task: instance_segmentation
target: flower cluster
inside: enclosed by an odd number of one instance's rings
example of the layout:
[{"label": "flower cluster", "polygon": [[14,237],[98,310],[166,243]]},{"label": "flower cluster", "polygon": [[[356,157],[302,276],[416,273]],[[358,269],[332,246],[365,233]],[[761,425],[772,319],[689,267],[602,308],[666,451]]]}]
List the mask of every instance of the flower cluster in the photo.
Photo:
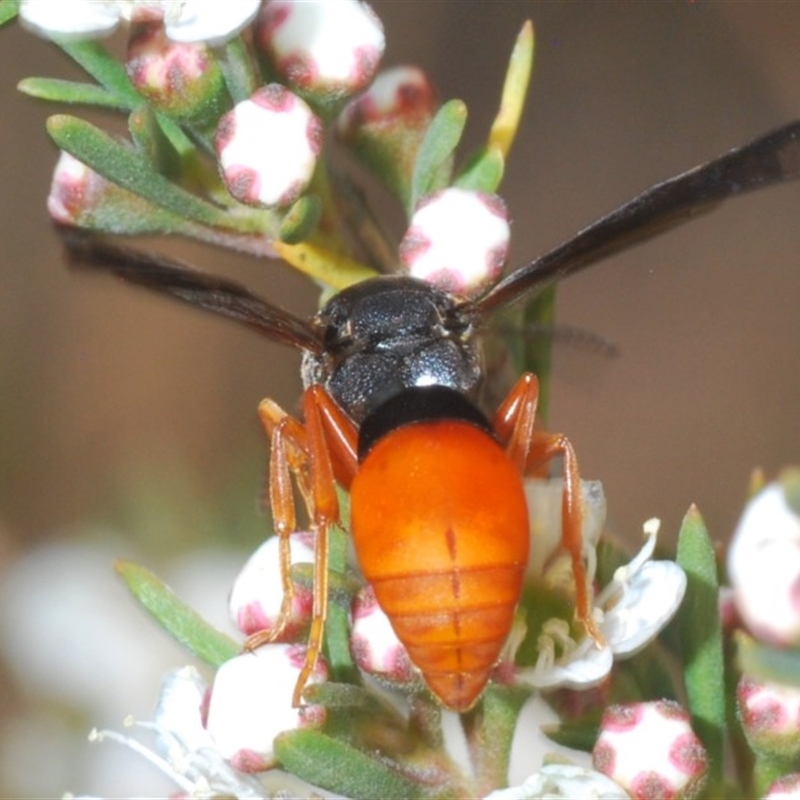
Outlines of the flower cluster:
[{"label": "flower cluster", "polygon": [[[691,509],[680,532],[678,562],[655,558],[659,522],[646,522],[642,549],[630,560],[604,533],[605,501],[600,483],[528,478],[523,482],[533,550],[516,605],[488,662],[490,675],[477,703],[457,722],[432,695],[371,587],[349,562],[343,530],[315,522],[307,443],[313,434],[280,412],[270,435],[292,434],[277,464],[278,482],[294,477],[312,522],[310,533],[296,532],[291,487],[281,486],[278,532],[252,555],[232,587],[228,611],[240,635],[230,639],[193,613],[154,576],[130,563],[117,566],[131,591],[162,625],[215,673],[208,682],[192,667],[167,677],[153,721],[136,723],[137,736],[97,731],[92,738],[119,742],[157,765],[187,797],[259,797],[269,792],[310,791],[285,784],[285,772],[330,792],[349,797],[484,796],[497,799],[550,797],[692,797],[726,788],[722,770],[726,688],[713,549],[698,513]],[[324,297],[382,272],[407,274],[467,303],[499,279],[511,239],[508,211],[497,192],[521,113],[531,65],[532,27],[523,26],[510,61],[497,117],[482,145],[466,159],[455,158],[467,115],[459,100],[441,103],[423,71],[400,65],[379,72],[385,46],[384,26],[361,0],[64,0],[20,0],[17,15],[27,29],[51,39],[92,76],[97,83],[28,79],[20,88],[41,98],[127,113],[129,139],[121,139],[76,116],[51,117],[47,130],[61,151],[48,200],[49,213],[58,224],[107,233],[183,235],[285,262],[316,280]],[[740,636],[740,659],[748,668],[737,693],[743,734],[761,765],[759,789],[781,797],[799,773],[796,689],[787,689],[799,642],[800,477],[789,472],[752,500],[737,531],[728,566],[735,606],[731,627],[745,625],[756,641]],[[390,239],[349,171],[334,163],[335,141],[388,190],[406,213],[405,231]],[[518,721],[533,707],[537,740],[514,770],[530,777],[508,789],[512,744]],[[124,24],[130,27],[123,67],[87,38],[104,37]],[[583,553],[568,539],[562,514],[580,491]],[[240,290],[229,317],[255,300]],[[565,752],[570,763],[548,763],[544,750]],[[775,652],[790,656],[790,668],[775,668]],[[457,595],[469,577],[457,571],[452,580]],[[467,668],[446,677],[464,682]],[[739,776],[749,791],[758,782]],[[587,585],[575,585],[583,568]]]}]

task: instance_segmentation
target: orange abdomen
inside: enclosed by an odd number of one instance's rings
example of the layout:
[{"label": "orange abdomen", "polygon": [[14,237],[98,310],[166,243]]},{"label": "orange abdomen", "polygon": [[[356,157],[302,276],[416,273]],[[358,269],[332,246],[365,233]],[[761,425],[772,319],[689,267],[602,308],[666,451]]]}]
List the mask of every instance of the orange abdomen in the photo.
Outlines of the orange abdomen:
[{"label": "orange abdomen", "polygon": [[410,424],[390,432],[369,452],[351,486],[351,522],[355,548],[364,576],[373,586],[378,601],[432,692],[449,708],[463,712],[473,705],[486,683],[508,635],[520,595],[529,546],[528,516],[521,478],[499,444],[481,429],[465,422],[448,420]]}]

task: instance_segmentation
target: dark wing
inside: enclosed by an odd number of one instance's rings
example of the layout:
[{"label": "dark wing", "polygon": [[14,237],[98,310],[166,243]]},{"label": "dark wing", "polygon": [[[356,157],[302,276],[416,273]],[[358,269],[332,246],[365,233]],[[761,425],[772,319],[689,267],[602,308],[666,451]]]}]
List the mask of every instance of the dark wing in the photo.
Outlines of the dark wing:
[{"label": "dark wing", "polygon": [[320,337],[310,323],[256,296],[237,283],[194,270],[178,262],[130,248],[115,245],[78,229],[61,226],[55,226],[65,245],[70,266],[108,271],[129,282],[178,299],[190,305],[236,320],[276,341],[316,353],[322,352],[323,346]]},{"label": "dark wing", "polygon": [[800,121],[795,121],[705,164],[656,185],[579,232],[575,237],[527,265],[513,271],[477,300],[465,303],[464,307],[483,315],[517,300],[534,289],[540,289],[616,253],[686,222],[695,215],[712,210],[718,203],[742,193],[800,177]]}]

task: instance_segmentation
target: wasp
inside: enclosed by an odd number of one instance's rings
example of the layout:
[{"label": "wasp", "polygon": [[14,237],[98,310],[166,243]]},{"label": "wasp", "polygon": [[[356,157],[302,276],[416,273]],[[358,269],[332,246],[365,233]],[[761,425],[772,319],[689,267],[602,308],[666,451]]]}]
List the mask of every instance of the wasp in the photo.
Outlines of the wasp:
[{"label": "wasp", "polygon": [[[523,374],[497,409],[487,416],[478,405],[483,377],[481,335],[491,314],[632,245],[678,225],[733,196],[800,176],[800,121],[796,121],[709,162],[656,185],[607,214],[555,249],[511,272],[476,298],[462,298],[407,276],[384,274],[337,293],[312,319],[301,319],[226,279],[200,273],[175,262],[73,232],[63,232],[72,263],[107,270],[128,281],[235,320],[276,341],[302,350],[302,418],[292,417],[271,400],[261,402],[258,414],[270,438],[269,497],[281,551],[285,619],[291,596],[289,536],[297,527],[293,484],[304,499],[316,535],[313,614],[305,665],[293,696],[296,705],[321,649],[328,598],[328,531],[338,520],[337,484],[351,494],[351,536],[360,568],[428,687],[445,707],[462,713],[473,706],[488,681],[510,631],[529,553],[529,523],[522,479],[559,457],[563,474],[562,546],[570,554],[575,586],[576,618],[596,641],[603,639],[593,620],[582,552],[582,506],[579,465],[568,437],[544,431],[535,423],[539,382],[533,374]],[[251,647],[274,638],[275,631],[250,637]]]}]

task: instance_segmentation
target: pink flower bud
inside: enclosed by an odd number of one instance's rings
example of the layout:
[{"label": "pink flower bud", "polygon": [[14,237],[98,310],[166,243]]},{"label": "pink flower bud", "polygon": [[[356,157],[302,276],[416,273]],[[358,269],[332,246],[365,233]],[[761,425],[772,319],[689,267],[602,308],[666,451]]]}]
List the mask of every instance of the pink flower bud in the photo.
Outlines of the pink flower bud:
[{"label": "pink flower bud", "polygon": [[[263,543],[247,562],[235,581],[229,600],[230,617],[242,632],[248,635],[261,631],[272,631],[278,622],[283,598],[279,551],[280,541],[275,535]],[[290,619],[278,641],[294,641],[310,622],[313,602],[313,590],[295,583]],[[291,560],[293,564],[314,562],[314,552],[309,533],[294,533],[290,540]]]},{"label": "pink flower bud", "polygon": [[[324,722],[326,711],[321,705],[305,705],[295,709],[292,705],[292,698],[298,676],[304,664],[305,648],[299,645],[269,644],[250,652],[246,652],[224,663],[216,673],[209,702],[206,728],[220,753],[237,769],[244,772],[255,772],[273,767],[275,763],[273,744],[276,736],[281,732],[306,727],[318,727]],[[327,666],[320,660],[309,680],[309,684],[327,680]]]},{"label": "pink flower bud", "polygon": [[743,675],[737,687],[737,703],[744,732],[753,750],[776,756],[795,758],[800,754],[800,688],[760,682]]},{"label": "pink flower bud", "polygon": [[365,586],[355,597],[353,605],[353,620],[351,636],[351,648],[355,662],[363,671],[389,686],[398,688],[408,686],[416,677],[416,671],[412,665],[405,647],[398,639],[387,616],[379,607],[372,586]]},{"label": "pink flower bud", "polygon": [[376,125],[388,126],[397,125],[418,127],[427,123],[436,111],[436,95],[424,72],[419,68],[411,66],[399,66],[381,72],[365,92],[349,102],[337,118],[337,131],[342,138],[347,139],[363,126]]},{"label": "pink flower bud", "polygon": [[510,231],[505,204],[498,196],[456,188],[448,188],[425,198],[419,203],[400,246],[400,260],[412,276],[427,281],[444,290],[461,295],[474,293],[497,280],[505,262],[509,245]]},{"label": "pink flower bud", "polygon": [[222,118],[217,129],[215,144],[223,180],[231,194],[243,203],[268,206],[287,206],[296,200],[306,188],[312,176],[318,155],[321,149],[322,124],[302,100],[278,84],[269,84],[259,90],[248,99],[237,104],[234,109]]},{"label": "pink flower bud", "polygon": [[414,167],[419,149],[437,106],[435,92],[423,72],[415,67],[396,67],[379,74],[367,90],[349,102],[337,117],[336,134],[355,157],[373,172],[404,204],[408,205]]},{"label": "pink flower bud", "polygon": [[257,27],[256,40],[271,59],[287,83],[297,90],[321,99],[335,99],[354,94],[368,85],[374,75],[385,46],[383,27],[371,8],[358,0],[271,0],[263,6]]},{"label": "pink flower bud", "polygon": [[636,800],[657,797],[672,798],[676,800],[695,797],[703,788],[708,766],[705,750],[691,728],[688,714],[676,702],[664,700],[612,706],[603,715],[599,737],[593,751],[593,767],[620,785]]},{"label": "pink flower bud", "polygon": [[52,219],[59,223],[79,226],[86,225],[101,195],[106,191],[110,184],[92,169],[63,150],[55,168],[47,201],[47,209]]},{"label": "pink flower bud", "polygon": [[800,515],[788,500],[789,494],[795,491],[800,480],[800,472],[787,470],[779,481],[770,484],[750,501],[734,533],[728,554],[728,570],[737,608],[741,617],[754,635],[762,641],[778,646],[800,646]]},{"label": "pink flower bud", "polygon": [[772,783],[764,796],[764,800],[800,800],[800,773],[791,773],[780,778]]},{"label": "pink flower bud", "polygon": [[167,38],[163,27],[159,22],[134,25],[128,44],[126,67],[129,78],[139,93],[158,108],[173,116],[180,118],[204,118],[215,119],[219,113],[217,106],[223,87],[222,73],[208,47],[203,44],[174,42]]}]

